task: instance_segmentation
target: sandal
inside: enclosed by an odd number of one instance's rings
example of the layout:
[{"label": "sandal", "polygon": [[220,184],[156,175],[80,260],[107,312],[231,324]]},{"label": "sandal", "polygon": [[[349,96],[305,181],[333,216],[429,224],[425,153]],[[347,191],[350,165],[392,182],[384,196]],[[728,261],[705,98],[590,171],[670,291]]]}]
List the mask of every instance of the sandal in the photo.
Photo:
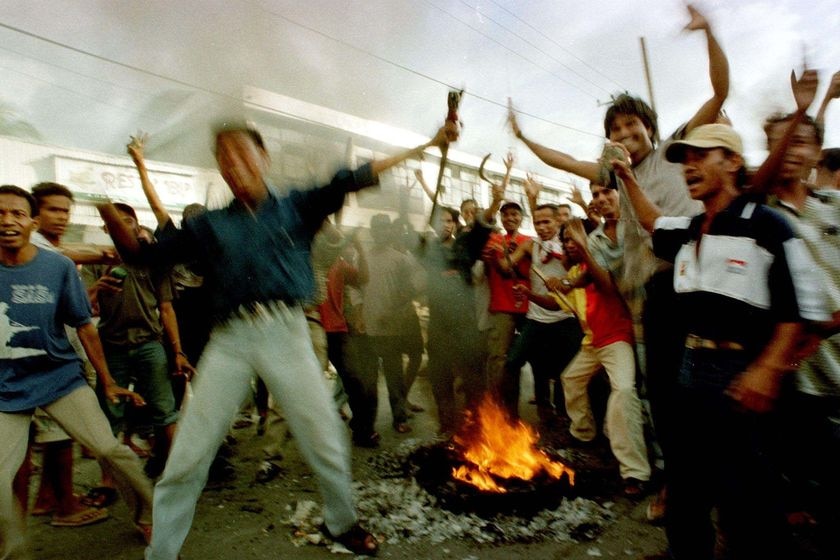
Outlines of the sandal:
[{"label": "sandal", "polygon": [[142,537],[144,541],[147,546],[151,544],[153,529],[153,525],[146,523],[136,522],[135,527],[138,532]]},{"label": "sandal", "polygon": [[663,486],[663,489],[653,497],[653,498],[648,504],[645,511],[645,517],[651,524],[658,525],[664,524],[666,513],[666,491]]},{"label": "sandal", "polygon": [[54,513],[57,505],[53,504],[41,506],[39,505],[34,506],[29,515],[36,516],[44,516],[49,515]]},{"label": "sandal", "polygon": [[282,469],[280,466],[270,461],[263,461],[260,466],[256,474],[256,481],[260,483],[266,483],[273,480],[281,473]]},{"label": "sandal", "polygon": [[647,486],[646,482],[630,477],[623,481],[623,487],[622,492],[625,497],[635,500],[643,497],[647,491]]},{"label": "sandal", "polygon": [[411,432],[412,430],[411,426],[404,422],[394,423],[394,430],[398,433],[403,434]]},{"label": "sandal", "polygon": [[376,432],[372,432],[368,434],[357,435],[353,434],[353,442],[355,446],[372,449],[379,447],[380,438],[380,434]]},{"label": "sandal", "polygon": [[80,503],[87,506],[97,508],[103,508],[111,505],[117,500],[117,492],[115,488],[101,486],[97,487],[91,488],[86,495],[80,498]]},{"label": "sandal", "polygon": [[60,516],[54,515],[49,525],[57,527],[80,527],[90,525],[104,520],[108,518],[109,514],[107,509],[90,507],[66,516]]},{"label": "sandal", "polygon": [[325,533],[334,541],[342,545],[354,554],[372,556],[377,556],[379,545],[377,540],[373,535],[363,528],[357,523],[346,532],[338,536],[332,536],[326,528],[324,528]]}]

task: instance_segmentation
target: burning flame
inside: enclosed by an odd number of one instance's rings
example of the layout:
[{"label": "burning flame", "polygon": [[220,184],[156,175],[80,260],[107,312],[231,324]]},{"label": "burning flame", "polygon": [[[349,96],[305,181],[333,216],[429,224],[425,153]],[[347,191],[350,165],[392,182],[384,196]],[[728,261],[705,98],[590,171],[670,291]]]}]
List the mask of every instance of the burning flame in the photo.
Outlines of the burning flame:
[{"label": "burning flame", "polygon": [[531,480],[541,472],[545,472],[550,478],[559,479],[565,472],[569,479],[570,484],[574,484],[574,472],[561,463],[553,461],[543,452],[536,448],[538,434],[529,426],[521,421],[511,423],[502,407],[488,396],[479,406],[467,430],[469,436],[459,434],[454,437],[454,442],[463,449],[463,458],[469,463],[453,469],[452,476],[456,479],[469,483],[484,491],[499,493],[505,493],[507,489],[497,483],[496,479],[512,479]]}]

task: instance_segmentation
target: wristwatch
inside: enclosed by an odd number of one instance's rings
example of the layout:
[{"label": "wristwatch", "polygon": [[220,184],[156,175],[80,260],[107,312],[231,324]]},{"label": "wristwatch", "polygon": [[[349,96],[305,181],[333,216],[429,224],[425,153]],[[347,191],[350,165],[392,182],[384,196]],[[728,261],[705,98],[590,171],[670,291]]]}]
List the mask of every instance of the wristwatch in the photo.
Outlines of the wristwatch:
[{"label": "wristwatch", "polygon": [[564,278],[560,280],[561,285],[567,288],[572,288],[572,285],[568,278]]}]

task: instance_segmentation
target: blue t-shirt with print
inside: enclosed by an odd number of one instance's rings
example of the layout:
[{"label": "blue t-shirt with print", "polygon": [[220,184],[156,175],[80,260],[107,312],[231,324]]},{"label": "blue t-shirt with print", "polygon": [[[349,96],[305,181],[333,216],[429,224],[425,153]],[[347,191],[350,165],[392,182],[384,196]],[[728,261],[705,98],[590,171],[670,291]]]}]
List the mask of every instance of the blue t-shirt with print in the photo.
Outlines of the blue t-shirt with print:
[{"label": "blue t-shirt with print", "polygon": [[66,395],[86,383],[82,373],[81,361],[66,337],[64,324],[77,328],[91,321],[90,304],[72,261],[61,255],[39,249],[35,257],[27,263],[16,266],[0,266],[0,412],[22,412],[46,405]]}]

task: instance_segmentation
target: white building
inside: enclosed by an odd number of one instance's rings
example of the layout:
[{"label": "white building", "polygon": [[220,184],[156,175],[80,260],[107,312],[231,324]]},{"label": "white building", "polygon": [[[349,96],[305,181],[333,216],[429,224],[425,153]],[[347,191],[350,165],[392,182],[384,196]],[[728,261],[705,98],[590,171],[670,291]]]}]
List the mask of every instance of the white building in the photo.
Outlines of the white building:
[{"label": "white building", "polygon": [[[245,88],[241,112],[262,134],[272,159],[271,178],[280,189],[305,188],[325,182],[339,167],[356,165],[423,143],[427,137],[381,123],[364,119],[256,88]],[[108,243],[93,203],[104,196],[133,205],[142,224],[155,227],[155,220],[143,195],[137,173],[130,157],[93,152],[0,136],[0,182],[28,188],[39,182],[52,181],[68,186],[74,193],[76,199],[66,240],[70,242]],[[197,116],[178,124],[179,132],[155,147],[156,139],[151,137],[146,151],[150,176],[164,204],[177,221],[183,206],[198,201],[212,208],[226,204],[232,196],[216,170],[159,161],[169,154],[184,153],[202,142],[210,149],[210,124],[201,120]],[[410,161],[381,177],[381,187],[349,196],[338,220],[341,226],[366,227],[372,215],[382,213],[405,216],[419,232],[425,230],[432,203],[414,178],[414,169],[421,168],[428,184],[434,189],[439,168],[439,153],[431,148],[423,161]],[[466,198],[473,198],[483,207],[490,201],[489,186],[478,178],[478,168],[483,156],[459,152],[454,146],[449,152],[438,204],[456,207]],[[545,187],[540,202],[562,202],[570,194],[572,186],[539,177]],[[526,173],[514,169],[506,198],[517,201],[527,210],[522,184]],[[485,167],[486,174],[500,178],[504,171],[501,161],[502,154],[497,154]],[[527,211],[522,229],[531,230],[530,219]]]}]

